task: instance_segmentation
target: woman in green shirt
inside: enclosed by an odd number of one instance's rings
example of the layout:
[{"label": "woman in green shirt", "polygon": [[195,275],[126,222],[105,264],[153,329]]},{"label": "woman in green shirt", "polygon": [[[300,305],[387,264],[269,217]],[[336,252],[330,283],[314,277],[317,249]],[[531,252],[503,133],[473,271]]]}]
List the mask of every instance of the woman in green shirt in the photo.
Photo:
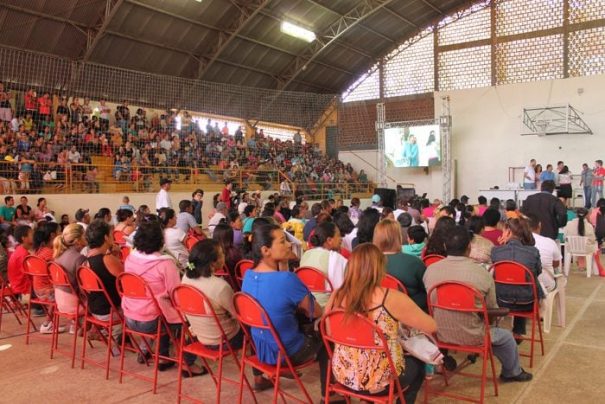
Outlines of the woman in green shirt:
[{"label": "woman in green shirt", "polygon": [[386,219],[379,222],[375,228],[373,238],[373,244],[377,246],[385,255],[387,259],[387,273],[393,276],[403,283],[407,290],[409,296],[423,311],[427,312],[427,301],[426,290],[423,282],[423,278],[426,268],[423,262],[417,257],[407,254],[401,253],[402,243],[402,238],[400,225],[395,221],[390,219]]}]

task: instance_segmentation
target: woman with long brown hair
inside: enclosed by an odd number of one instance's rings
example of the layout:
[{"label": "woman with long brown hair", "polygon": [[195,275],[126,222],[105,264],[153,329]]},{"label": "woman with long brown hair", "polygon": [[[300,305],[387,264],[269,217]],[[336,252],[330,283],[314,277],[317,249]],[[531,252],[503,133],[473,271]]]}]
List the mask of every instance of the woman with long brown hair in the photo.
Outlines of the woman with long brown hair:
[{"label": "woman with long brown hair", "polygon": [[[406,403],[414,403],[424,378],[424,364],[416,358],[404,355],[403,349],[398,340],[399,334],[399,324],[428,333],[435,333],[436,325],[434,319],[425,313],[405,294],[396,290],[383,288],[380,284],[385,274],[386,258],[375,245],[367,243],[358,246],[353,252],[349,261],[343,286],[332,294],[326,310],[343,309],[347,315],[358,314],[368,317],[378,325],[384,332],[401,385],[407,388],[404,394]],[[367,394],[384,394],[391,377],[388,360],[375,351],[359,349],[336,345],[332,362],[332,372],[338,382],[353,390]]]}]

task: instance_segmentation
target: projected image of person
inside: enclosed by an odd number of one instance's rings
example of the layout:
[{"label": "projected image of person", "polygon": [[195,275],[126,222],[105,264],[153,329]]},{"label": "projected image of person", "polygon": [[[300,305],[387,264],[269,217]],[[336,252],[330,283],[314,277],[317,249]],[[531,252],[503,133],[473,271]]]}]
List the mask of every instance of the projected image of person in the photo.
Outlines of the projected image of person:
[{"label": "projected image of person", "polygon": [[437,144],[435,135],[435,131],[431,130],[428,139],[426,146],[426,150],[428,159],[428,165],[433,166],[438,165],[440,160],[439,157],[439,153],[437,148]]},{"label": "projected image of person", "polygon": [[417,167],[419,164],[419,154],[417,141],[415,135],[410,135],[407,140],[407,141],[404,145],[403,154],[403,160],[408,162],[407,167]]}]

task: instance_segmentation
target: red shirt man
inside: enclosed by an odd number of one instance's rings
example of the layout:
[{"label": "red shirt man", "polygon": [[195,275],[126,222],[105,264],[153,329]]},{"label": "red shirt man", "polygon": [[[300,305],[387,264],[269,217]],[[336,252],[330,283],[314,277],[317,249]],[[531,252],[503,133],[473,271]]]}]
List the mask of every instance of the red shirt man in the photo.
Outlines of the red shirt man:
[{"label": "red shirt man", "polygon": [[231,200],[232,182],[228,180],[225,184],[225,188],[221,191],[220,201],[225,203],[229,211],[231,208]]},{"label": "red shirt man", "polygon": [[595,163],[595,167],[593,171],[593,177],[592,186],[595,187],[602,187],[603,185],[603,179],[605,176],[605,169],[602,165],[602,164],[601,160],[597,160]]},{"label": "red shirt man", "polygon": [[33,231],[29,226],[21,225],[16,227],[13,235],[19,244],[9,258],[7,272],[9,282],[13,291],[18,294],[29,294],[31,285],[29,277],[24,272],[23,264],[25,259],[29,254],[29,250],[32,246],[33,236],[32,238]]}]

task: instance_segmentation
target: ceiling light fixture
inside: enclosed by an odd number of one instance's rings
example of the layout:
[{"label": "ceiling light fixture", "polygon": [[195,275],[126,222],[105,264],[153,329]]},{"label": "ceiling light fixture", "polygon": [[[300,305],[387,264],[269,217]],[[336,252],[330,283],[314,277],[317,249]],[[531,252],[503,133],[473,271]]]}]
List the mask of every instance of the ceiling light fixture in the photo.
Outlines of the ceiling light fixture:
[{"label": "ceiling light fixture", "polygon": [[286,21],[282,21],[280,28],[282,32],[286,34],[303,40],[307,42],[313,42],[316,38],[315,33],[302,27],[296,25]]}]

